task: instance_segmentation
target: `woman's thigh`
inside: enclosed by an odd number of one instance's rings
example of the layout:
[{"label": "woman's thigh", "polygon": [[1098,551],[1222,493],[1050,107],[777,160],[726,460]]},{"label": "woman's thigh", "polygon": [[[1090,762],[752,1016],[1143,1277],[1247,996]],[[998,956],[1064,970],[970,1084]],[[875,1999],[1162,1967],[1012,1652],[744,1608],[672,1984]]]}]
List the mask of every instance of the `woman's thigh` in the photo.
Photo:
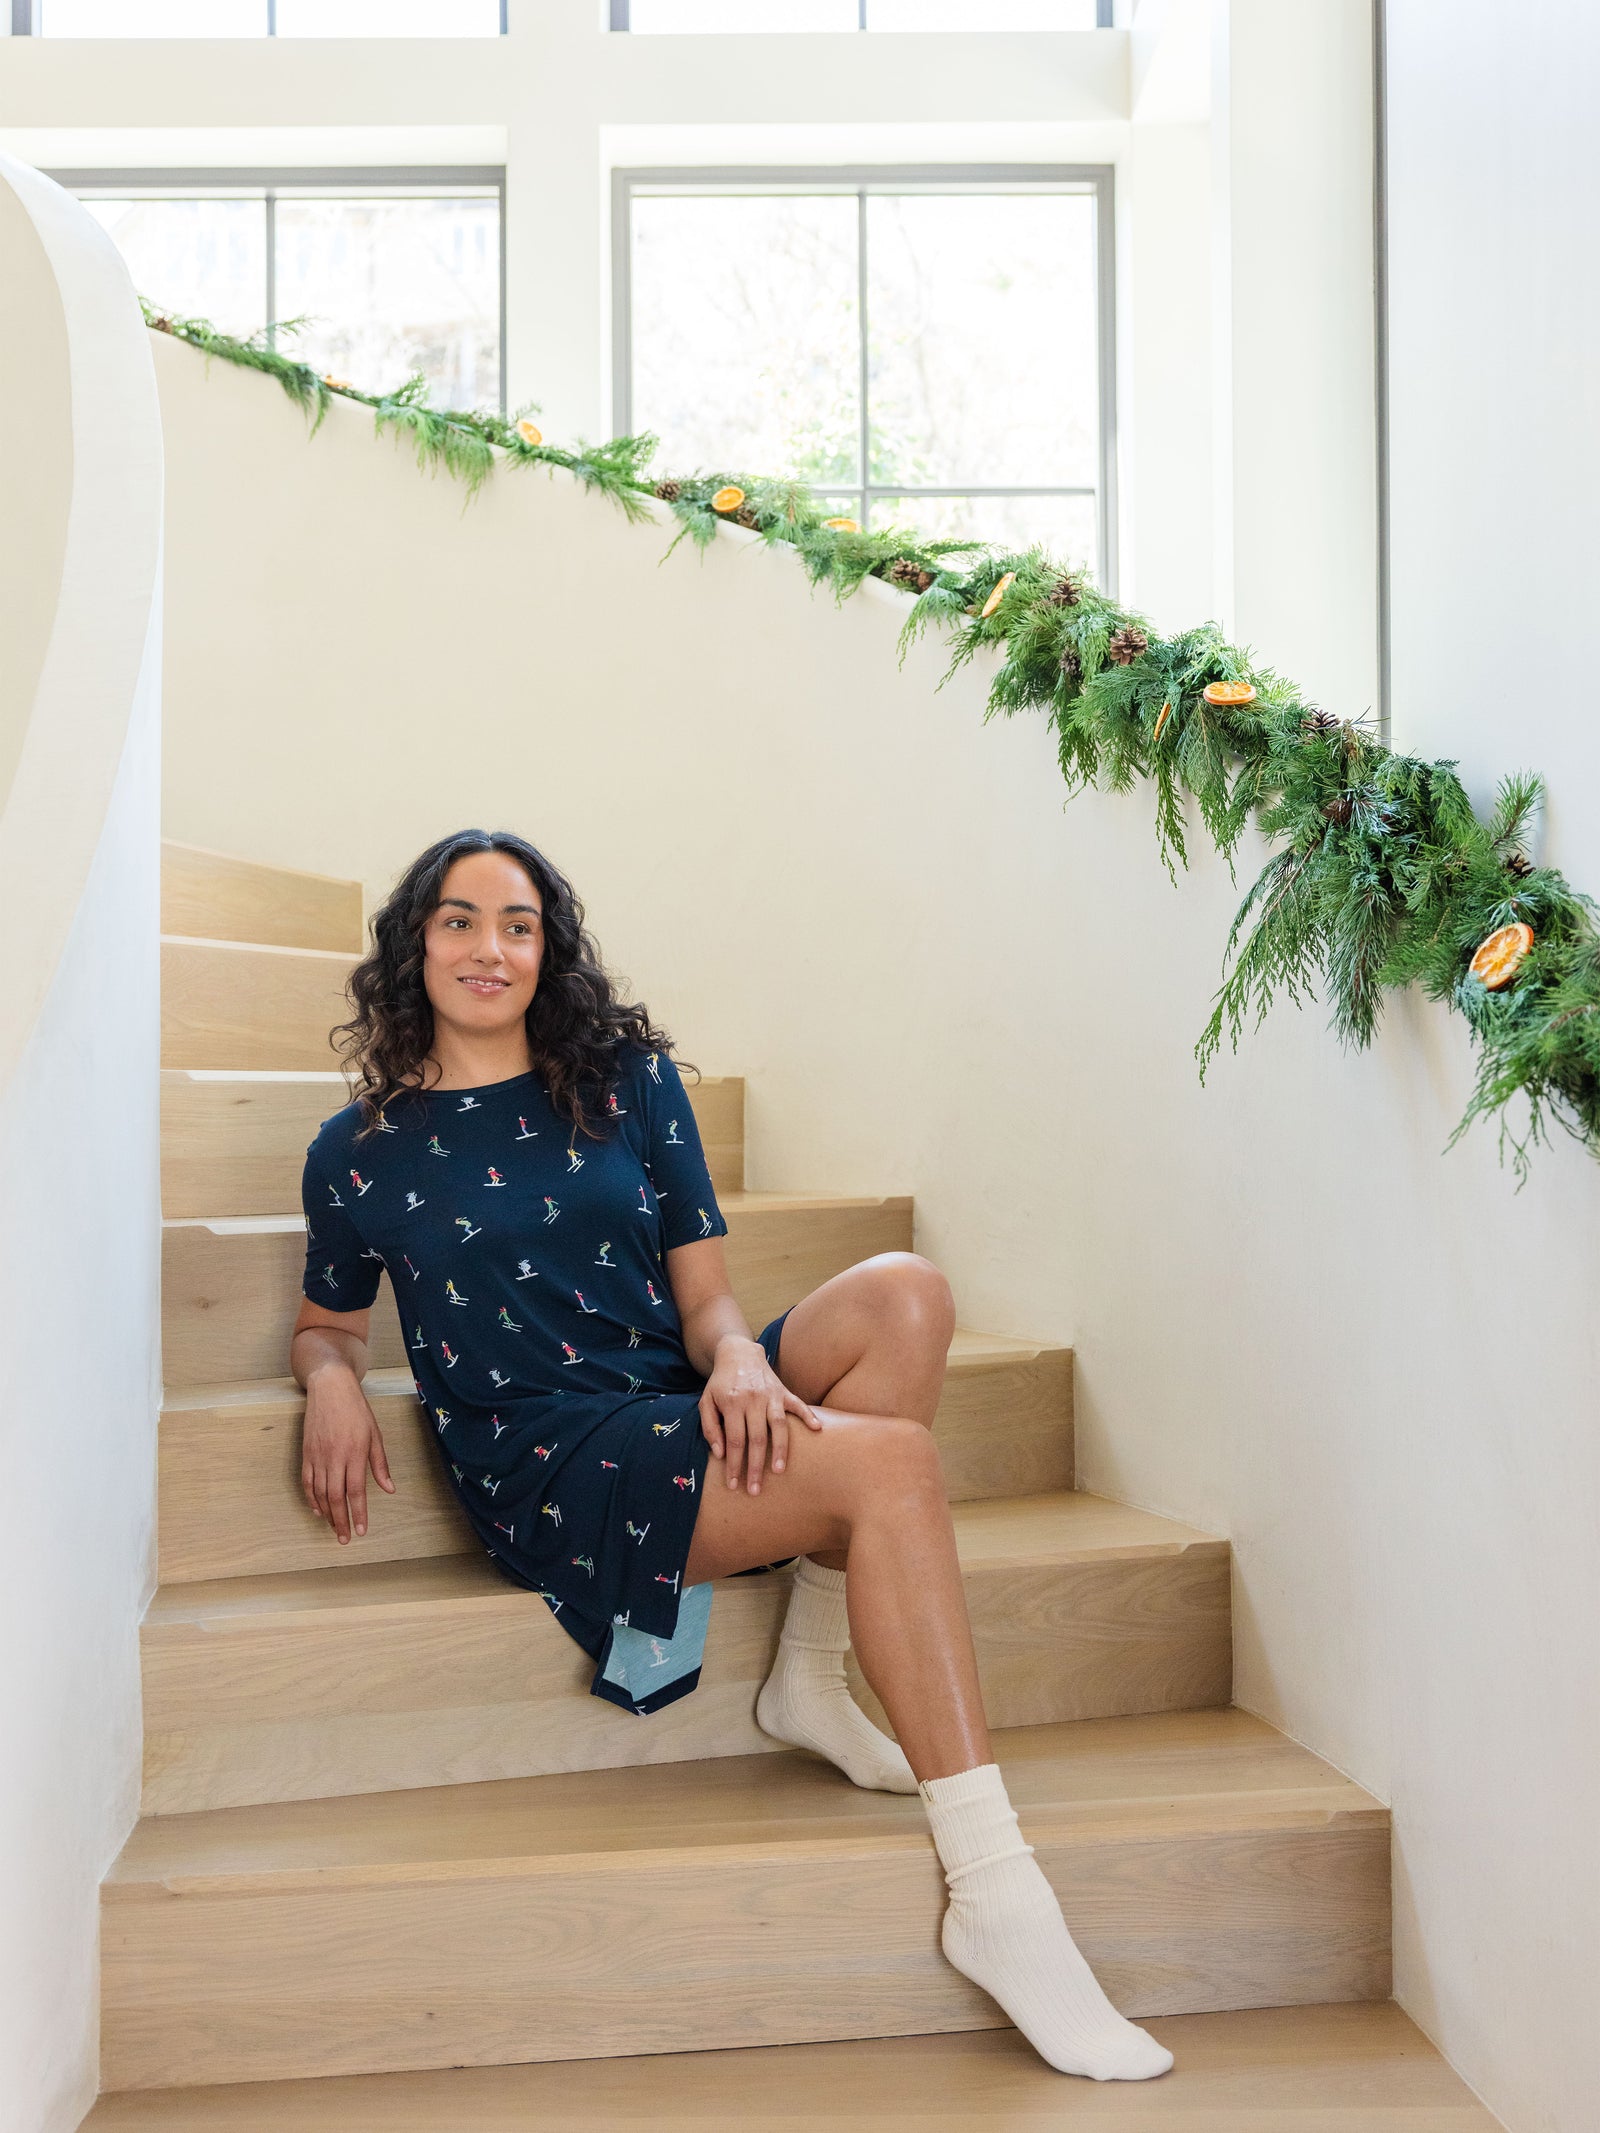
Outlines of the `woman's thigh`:
[{"label": "woman's thigh", "polygon": [[932,1364],[942,1368],[955,1319],[947,1280],[939,1269],[919,1254],[896,1251],[873,1255],[820,1284],[787,1313],[780,1338],[779,1373],[786,1385],[810,1404],[820,1400],[873,1350],[891,1367],[897,1362],[915,1374]]},{"label": "woman's thigh", "polygon": [[816,1433],[791,1417],[788,1461],[782,1474],[767,1476],[758,1495],[718,1485],[718,1461],[710,1462],[684,1575],[687,1584],[781,1561],[792,1555],[846,1548],[863,1490],[903,1475],[914,1480],[933,1453],[927,1431],[910,1419],[814,1407],[824,1427]]}]

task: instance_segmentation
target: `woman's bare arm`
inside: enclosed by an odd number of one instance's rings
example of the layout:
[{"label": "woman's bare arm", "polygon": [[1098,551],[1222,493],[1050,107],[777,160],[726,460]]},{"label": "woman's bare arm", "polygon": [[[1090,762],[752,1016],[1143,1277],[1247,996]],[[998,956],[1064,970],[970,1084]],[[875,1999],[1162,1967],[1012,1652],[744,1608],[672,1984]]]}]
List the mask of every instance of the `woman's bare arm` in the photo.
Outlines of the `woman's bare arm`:
[{"label": "woman's bare arm", "polygon": [[307,1393],[302,1450],[301,1486],[309,1507],[332,1524],[341,1544],[366,1532],[366,1480],[368,1468],[384,1490],[394,1494],[380,1428],[362,1389],[368,1358],[370,1310],[335,1313],[303,1298],[290,1344],[291,1373]]}]

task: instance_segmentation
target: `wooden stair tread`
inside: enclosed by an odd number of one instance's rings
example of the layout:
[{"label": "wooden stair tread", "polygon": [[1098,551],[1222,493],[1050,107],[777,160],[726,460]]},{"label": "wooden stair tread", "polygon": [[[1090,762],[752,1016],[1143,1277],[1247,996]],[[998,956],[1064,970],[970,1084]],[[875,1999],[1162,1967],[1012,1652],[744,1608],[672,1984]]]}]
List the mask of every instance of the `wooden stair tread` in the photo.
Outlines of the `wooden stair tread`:
[{"label": "wooden stair tread", "polygon": [[[770,1193],[732,1192],[719,1195],[719,1205],[731,1221],[738,1214],[785,1213],[866,1209],[908,1211],[915,1205],[911,1195],[858,1195],[815,1193]],[[277,1234],[304,1229],[303,1216],[298,1212],[277,1211],[246,1215],[166,1218],[162,1228],[169,1230],[209,1230],[222,1235]]]},{"label": "wooden stair tread", "polygon": [[[499,1599],[515,1609],[527,1606],[527,1593],[503,1577],[482,1553],[363,1562],[355,1540],[326,1568],[187,1582],[157,1588],[143,1620],[150,1627],[348,1606],[425,1606]],[[964,1503],[951,1507],[963,1565],[1066,1564],[1098,1559],[1179,1555],[1193,1551],[1226,1556],[1228,1542],[1148,1512],[1072,1490],[1035,1496]]]},{"label": "wooden stair tread", "polygon": [[242,957],[296,958],[342,966],[348,969],[358,958],[358,953],[346,950],[305,947],[284,943],[248,942],[210,936],[163,932],[159,936],[161,945],[223,950],[230,955]]},{"label": "wooden stair tread", "polygon": [[1149,2027],[1176,2056],[1173,2071],[1155,2082],[1088,2084],[1055,2074],[1013,2029],[867,2040],[238,2084],[103,2096],[84,2122],[83,2133],[338,2133],[678,2133],[871,2133],[1052,2133],[1072,2119],[1144,2133],[1495,2133],[1499,2124],[1395,2003],[1377,2001],[1153,2018]]},{"label": "wooden stair tread", "polygon": [[[303,1399],[303,1393],[292,1377],[286,1376],[174,1388],[163,1397],[163,1410],[184,1411],[215,1407],[239,1407]],[[958,1328],[951,1339],[947,1373],[983,1370],[1018,1361],[1029,1361],[1045,1353],[1060,1352],[1058,1344],[1025,1340]],[[408,1394],[414,1389],[411,1374],[403,1368],[370,1369],[363,1383],[369,1396]]]},{"label": "wooden stair tread", "polygon": [[[135,1901],[143,1889],[301,1877],[406,1878],[422,1871],[451,1878],[486,1869],[524,1871],[580,1857],[623,1865],[626,1856],[698,1849],[708,1859],[756,1845],[764,1858],[806,1847],[928,1848],[931,1842],[919,1798],[858,1790],[821,1760],[788,1752],[216,1809],[142,1818],[105,1879],[108,1900]],[[1383,1822],[1388,1810],[1342,1774],[1250,1714],[1227,1708],[1011,1729],[996,1735],[996,1754],[1029,1837],[1094,1844],[1100,1838]]]}]

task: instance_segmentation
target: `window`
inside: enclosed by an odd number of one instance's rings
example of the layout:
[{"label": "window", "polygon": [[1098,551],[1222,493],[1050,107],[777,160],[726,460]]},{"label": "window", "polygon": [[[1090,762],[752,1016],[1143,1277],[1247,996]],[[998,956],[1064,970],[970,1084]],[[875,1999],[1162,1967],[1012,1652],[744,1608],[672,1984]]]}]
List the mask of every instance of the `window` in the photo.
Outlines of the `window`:
[{"label": "window", "polygon": [[653,34],[837,31],[1077,31],[1112,27],[1112,0],[880,0],[611,0],[611,30]]},{"label": "window", "polygon": [[120,37],[248,38],[253,37],[479,37],[504,35],[506,0],[13,0],[13,34],[69,38]]},{"label": "window", "polygon": [[277,344],[316,366],[372,390],[395,386],[417,369],[428,377],[435,405],[496,406],[502,399],[503,285],[501,172],[481,169],[450,172],[206,173],[55,173],[114,236],[140,293],[160,307],[208,318],[222,329],[248,338],[270,322],[307,318],[307,326]]},{"label": "window", "polygon": [[966,172],[617,171],[614,178],[614,412],[618,429],[657,431],[661,468],[799,476],[864,526],[907,525],[925,533],[1023,546],[1039,540],[1063,559],[1092,565],[1102,586],[1114,586],[1114,535],[1110,171],[1028,168]]}]

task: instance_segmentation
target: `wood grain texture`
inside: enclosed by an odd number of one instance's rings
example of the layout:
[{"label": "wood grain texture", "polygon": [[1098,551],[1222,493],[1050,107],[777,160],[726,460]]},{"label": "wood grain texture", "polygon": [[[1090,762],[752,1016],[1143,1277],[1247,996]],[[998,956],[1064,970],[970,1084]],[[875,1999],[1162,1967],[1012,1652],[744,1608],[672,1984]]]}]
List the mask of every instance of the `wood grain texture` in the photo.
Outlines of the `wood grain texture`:
[{"label": "wood grain texture", "polygon": [[[162,1206],[167,1219],[199,1219],[295,1212],[300,1206],[301,1173],[307,1147],[323,1121],[347,1103],[347,1084],[340,1073],[167,1069],[162,1073]],[[688,1090],[717,1194],[739,1194],[743,1183],[743,1083],[736,1078],[706,1078]]]},{"label": "wood grain texture", "polygon": [[1055,2074],[1013,2029],[850,2042],[434,2071],[107,2095],[88,2114],[82,2133],[494,2133],[826,2133],[1057,2133],[1070,2123],[1127,2133],[1496,2133],[1499,2125],[1394,2003],[1378,2001],[1155,2018],[1151,2030],[1176,2056],[1173,2071],[1156,2082],[1089,2084]]},{"label": "wood grain texture", "polygon": [[[474,1551],[478,1546],[443,1475],[437,1436],[423,1421],[407,1371],[373,1370],[365,1386],[383,1435],[397,1493],[371,1490],[368,1531],[359,1544],[341,1548],[330,1528],[306,1508],[298,1487],[304,1397],[289,1379],[172,1392],[163,1411],[159,1439],[160,1575],[164,1583],[325,1567],[341,1562],[403,1559]],[[935,1424],[951,1501],[1041,1493],[1070,1487],[1073,1479],[1071,1351],[958,1331]]]},{"label": "wood grain texture", "polygon": [[[945,1892],[919,1800],[857,1791],[825,1764],[781,1754],[716,1763],[560,1776],[340,1803],[328,1801],[141,1822],[103,1889],[103,2078],[114,2089],[999,2027],[999,2010],[942,1961],[936,1937]],[[1132,2015],[1382,1997],[1389,1990],[1387,1813],[1338,1773],[1241,1713],[1220,1711],[1000,1734],[996,1747],[1026,1832],[1107,1992]]]},{"label": "wood grain texture", "polygon": [[[305,1232],[299,1216],[268,1215],[165,1224],[163,1247],[163,1368],[169,1388],[270,1378],[286,1369],[289,1336],[299,1304]],[[909,1198],[854,1198],[802,1195],[729,1195],[721,1202],[730,1228],[725,1251],[734,1292],[755,1330],[820,1283],[863,1257],[911,1246],[912,1204]],[[376,1368],[404,1368],[405,1351],[386,1276],[373,1309],[371,1361]]]},{"label": "wood grain texture", "polygon": [[343,988],[355,958],[345,953],[164,935],[161,944],[162,1067],[167,1068],[327,1070],[337,1063],[329,1033],[350,1015]]},{"label": "wood grain texture", "polygon": [[[484,1781],[545,1772],[772,1752],[753,1722],[755,1696],[770,1667],[789,1583],[787,1573],[718,1583],[700,1687],[645,1723],[586,1692],[593,1665],[536,1596],[508,1583],[481,1551],[406,1563],[364,1562],[345,1558],[332,1569],[161,1587],[141,1627],[145,1738],[143,1809],[148,1814]],[[998,1726],[1223,1704],[1231,1691],[1229,1552],[1225,1543],[1147,1513],[1079,1494],[956,1506],[956,1526],[987,1709]],[[881,1710],[856,1675],[856,1693],[882,1724]]]},{"label": "wood grain texture", "polygon": [[161,928],[164,933],[231,941],[360,953],[363,943],[363,899],[361,883],[250,862],[165,840],[161,849]]}]

